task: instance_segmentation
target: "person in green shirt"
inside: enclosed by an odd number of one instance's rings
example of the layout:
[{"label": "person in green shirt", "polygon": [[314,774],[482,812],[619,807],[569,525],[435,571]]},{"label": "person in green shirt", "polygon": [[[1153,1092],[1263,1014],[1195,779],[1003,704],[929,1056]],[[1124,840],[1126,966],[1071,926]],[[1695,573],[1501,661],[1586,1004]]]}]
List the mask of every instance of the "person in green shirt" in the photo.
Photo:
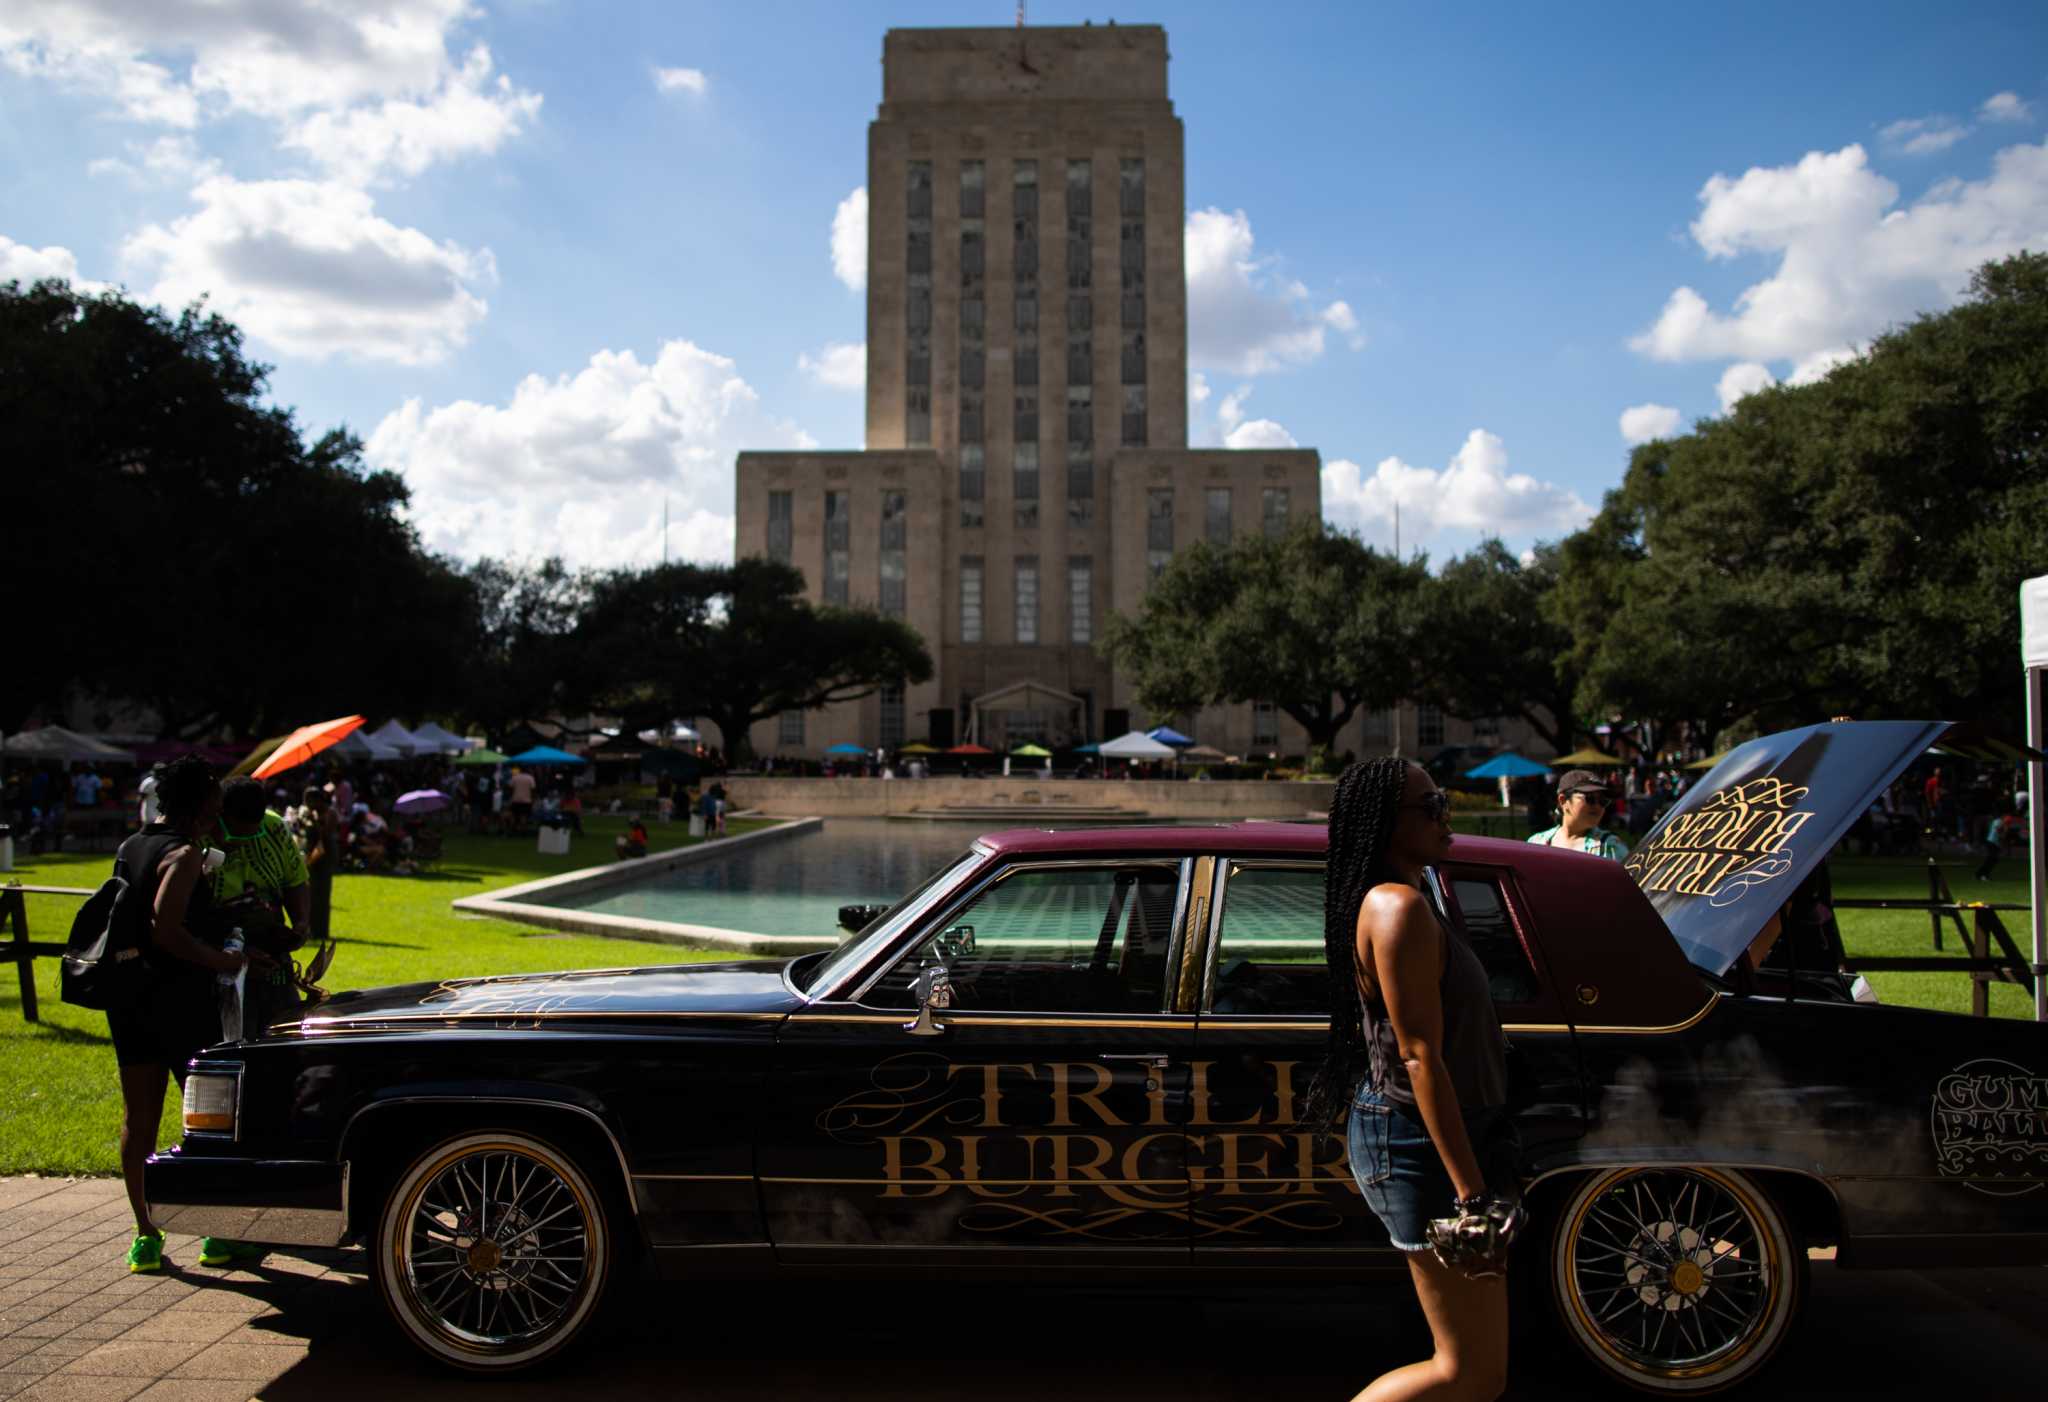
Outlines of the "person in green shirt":
[{"label": "person in green shirt", "polygon": [[224,926],[240,926],[250,947],[261,949],[278,961],[276,967],[259,979],[253,974],[245,992],[244,1026],[255,1036],[275,1018],[291,1013],[297,1005],[290,952],[303,944],[311,921],[308,866],[284,817],[268,809],[262,786],[252,779],[236,778],[223,783],[220,814],[213,840],[228,856],[212,878],[215,902]]},{"label": "person in green shirt", "polygon": [[1584,852],[1617,861],[1624,860],[1629,849],[1619,836],[1600,825],[1612,805],[1612,793],[1605,781],[1591,771],[1576,769],[1566,773],[1559,782],[1557,793],[1557,810],[1561,820],[1557,825],[1532,834],[1527,840],[1531,843]]}]

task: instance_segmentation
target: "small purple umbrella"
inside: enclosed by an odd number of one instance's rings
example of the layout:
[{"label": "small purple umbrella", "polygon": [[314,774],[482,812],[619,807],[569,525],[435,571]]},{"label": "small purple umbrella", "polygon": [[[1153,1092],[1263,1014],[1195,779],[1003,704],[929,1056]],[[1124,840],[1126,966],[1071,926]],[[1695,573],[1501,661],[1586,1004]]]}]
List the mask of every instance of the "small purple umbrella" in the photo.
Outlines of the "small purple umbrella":
[{"label": "small purple umbrella", "polygon": [[422,789],[405,793],[396,801],[394,808],[397,813],[407,816],[419,816],[436,812],[450,805],[449,796],[437,789]]}]

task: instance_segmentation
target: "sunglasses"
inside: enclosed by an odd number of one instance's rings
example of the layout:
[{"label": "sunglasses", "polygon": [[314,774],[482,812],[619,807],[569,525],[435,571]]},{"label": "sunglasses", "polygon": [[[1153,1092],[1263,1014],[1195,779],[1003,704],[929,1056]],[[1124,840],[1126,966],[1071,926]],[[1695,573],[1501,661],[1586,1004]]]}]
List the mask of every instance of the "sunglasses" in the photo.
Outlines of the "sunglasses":
[{"label": "sunglasses", "polygon": [[1443,791],[1437,790],[1427,794],[1419,801],[1401,804],[1400,808],[1420,810],[1431,821],[1441,821],[1447,816],[1451,806],[1449,798]]},{"label": "sunglasses", "polygon": [[1582,792],[1574,795],[1590,805],[1605,808],[1612,806],[1613,801],[1605,795],[1594,794]]}]

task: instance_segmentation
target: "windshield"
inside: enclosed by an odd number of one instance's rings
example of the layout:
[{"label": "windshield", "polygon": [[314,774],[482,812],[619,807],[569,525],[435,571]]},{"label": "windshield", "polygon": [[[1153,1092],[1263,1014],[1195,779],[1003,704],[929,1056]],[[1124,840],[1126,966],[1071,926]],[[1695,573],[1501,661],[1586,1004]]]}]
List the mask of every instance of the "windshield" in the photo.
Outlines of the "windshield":
[{"label": "windshield", "polygon": [[985,854],[978,849],[971,848],[956,860],[939,868],[884,914],[867,926],[865,934],[851,935],[810,970],[792,972],[792,980],[804,991],[834,985],[844,972],[858,963],[870,947],[894,934],[904,920],[920,912],[927,899],[951,887],[951,878],[983,860]]}]

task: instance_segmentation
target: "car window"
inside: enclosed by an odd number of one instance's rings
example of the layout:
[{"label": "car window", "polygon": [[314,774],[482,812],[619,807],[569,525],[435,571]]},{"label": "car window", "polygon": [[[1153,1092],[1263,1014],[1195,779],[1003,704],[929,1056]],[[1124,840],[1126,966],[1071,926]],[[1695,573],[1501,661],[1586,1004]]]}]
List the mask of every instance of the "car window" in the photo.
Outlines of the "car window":
[{"label": "car window", "polygon": [[1211,1011],[1229,1014],[1328,1013],[1328,999],[1323,914],[1324,876],[1320,869],[1258,867],[1235,864],[1229,870],[1221,913],[1211,986]]},{"label": "car window", "polygon": [[1529,1002],[1536,996],[1536,983],[1525,952],[1516,932],[1499,883],[1493,878],[1461,875],[1447,883],[1462,930],[1488,974],[1491,997],[1496,1004]]},{"label": "car window", "polygon": [[[1323,874],[1320,870],[1231,865],[1219,917],[1208,1008],[1216,1014],[1327,1014],[1328,1007],[1323,911]],[[1451,915],[1487,970],[1492,998],[1498,1005],[1533,1001],[1537,986],[1497,881],[1489,877],[1458,875],[1447,882]]]},{"label": "car window", "polygon": [[952,915],[879,980],[862,1001],[877,1007],[914,1008],[913,984],[921,970],[942,963],[949,971],[956,1011],[1154,1013],[1163,1010],[1168,950],[1180,882],[1178,865],[1136,865],[1121,867],[1060,867],[1014,870]]}]

